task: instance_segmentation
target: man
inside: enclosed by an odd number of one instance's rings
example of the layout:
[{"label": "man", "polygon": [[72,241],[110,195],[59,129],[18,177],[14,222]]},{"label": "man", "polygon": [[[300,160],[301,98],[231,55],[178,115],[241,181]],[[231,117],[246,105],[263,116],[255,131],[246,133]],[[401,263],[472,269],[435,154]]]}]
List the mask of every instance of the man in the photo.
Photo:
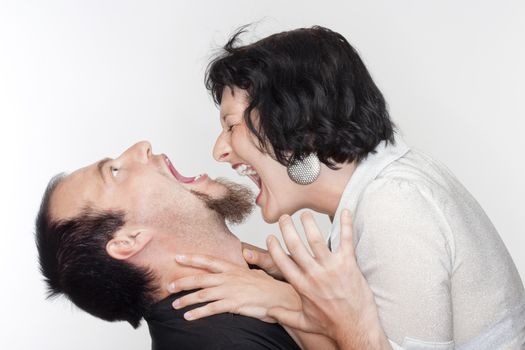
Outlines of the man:
[{"label": "man", "polygon": [[131,147],[115,160],[107,158],[65,176],[58,176],[51,181],[44,196],[36,222],[36,238],[42,272],[49,287],[51,295],[64,294],[77,306],[95,316],[108,321],[125,320],[136,328],[143,317],[147,320],[152,338],[153,349],[299,349],[281,326],[238,315],[222,314],[192,322],[184,320],[183,315],[188,308],[176,311],[171,309],[171,302],[181,295],[169,295],[164,286],[170,281],[185,276],[201,274],[202,270],[177,265],[173,258],[178,253],[198,253],[221,257],[232,263],[248,268],[242,256],[240,242],[227,228],[225,220],[235,223],[241,222],[252,209],[252,193],[244,187],[222,181],[214,181],[203,175],[189,178],[179,174],[165,155],[153,155],[150,143],[142,142]]}]

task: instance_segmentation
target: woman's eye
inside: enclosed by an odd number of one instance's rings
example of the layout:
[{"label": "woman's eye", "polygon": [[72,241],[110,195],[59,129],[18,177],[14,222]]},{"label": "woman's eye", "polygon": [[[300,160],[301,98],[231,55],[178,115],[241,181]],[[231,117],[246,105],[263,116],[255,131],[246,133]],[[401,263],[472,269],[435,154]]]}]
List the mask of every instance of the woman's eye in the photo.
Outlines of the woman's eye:
[{"label": "woman's eye", "polygon": [[233,124],[229,126],[228,127],[227,129],[230,133],[233,129],[235,125],[236,126],[237,125]]},{"label": "woman's eye", "polygon": [[119,171],[119,168],[112,166],[111,165],[110,170],[111,172],[113,177],[115,177]]}]

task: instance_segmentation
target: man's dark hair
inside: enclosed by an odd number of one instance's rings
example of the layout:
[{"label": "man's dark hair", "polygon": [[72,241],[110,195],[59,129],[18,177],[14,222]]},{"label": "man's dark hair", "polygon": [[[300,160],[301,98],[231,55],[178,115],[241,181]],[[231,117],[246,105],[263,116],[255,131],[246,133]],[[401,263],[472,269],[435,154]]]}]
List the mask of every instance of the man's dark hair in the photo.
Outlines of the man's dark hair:
[{"label": "man's dark hair", "polygon": [[111,257],[106,253],[106,245],[113,237],[115,232],[125,224],[125,216],[123,212],[96,211],[87,207],[78,215],[72,218],[54,220],[50,216],[50,200],[54,191],[63,178],[61,174],[51,179],[44,194],[36,221],[35,237],[39,256],[40,268],[48,287],[48,297],[64,294],[78,307],[95,316],[108,321],[124,320],[130,323],[134,328],[138,327],[144,314],[154,301],[153,274],[149,271]]},{"label": "man's dark hair", "polygon": [[[384,98],[372,79],[364,64],[355,50],[342,35],[323,27],[302,28],[272,35],[248,45],[238,45],[239,38],[247,29],[244,25],[228,41],[219,55],[210,62],[206,71],[205,83],[216,104],[220,104],[224,87],[237,87],[248,91],[249,103],[244,115],[247,126],[256,137],[262,150],[274,155],[281,164],[287,165],[291,159],[300,158],[315,151],[321,161],[332,168],[336,168],[336,164],[364,159],[382,141],[394,143],[394,126],[389,116]],[[259,118],[257,122],[251,121],[250,112],[257,110]]]}]

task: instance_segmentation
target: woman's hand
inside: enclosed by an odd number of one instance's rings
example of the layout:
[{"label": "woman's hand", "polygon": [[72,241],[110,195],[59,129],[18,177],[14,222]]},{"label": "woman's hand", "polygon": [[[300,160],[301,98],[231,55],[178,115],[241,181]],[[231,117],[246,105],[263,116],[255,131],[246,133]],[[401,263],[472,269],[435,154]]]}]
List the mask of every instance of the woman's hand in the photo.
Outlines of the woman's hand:
[{"label": "woman's hand", "polygon": [[184,255],[176,257],[177,263],[210,271],[212,273],[184,277],[177,280],[168,287],[169,292],[174,293],[185,290],[202,289],[177,299],[173,303],[173,308],[178,309],[197,303],[208,302],[208,304],[187,312],[183,316],[188,320],[193,320],[220,313],[228,312],[257,318],[266,322],[275,322],[275,320],[267,315],[267,310],[272,307],[282,306],[288,309],[296,310],[300,309],[299,297],[292,287],[287,283],[276,280],[261,270],[252,270],[214,257],[201,255]]},{"label": "woman's hand", "polygon": [[325,335],[334,340],[340,349],[391,349],[380,323],[373,295],[356,262],[352,240],[352,224],[349,212],[344,210],[341,217],[341,242],[338,251],[334,253],[329,251],[311,213],[307,212],[300,216],[313,257],[308,251],[299,236],[289,216],[282,216],[279,222],[283,237],[291,257],[286,254],[275,237],[270,236],[267,241],[269,252],[286,279],[293,286],[300,296],[302,306],[301,310],[292,310],[280,306],[270,309],[267,314],[282,324],[306,332],[311,332]]},{"label": "woman's hand", "polygon": [[279,280],[284,280],[282,273],[279,269],[268,251],[264,249],[258,247],[244,242],[242,242],[243,256],[246,262],[251,265],[255,265],[264,270],[266,273]]}]

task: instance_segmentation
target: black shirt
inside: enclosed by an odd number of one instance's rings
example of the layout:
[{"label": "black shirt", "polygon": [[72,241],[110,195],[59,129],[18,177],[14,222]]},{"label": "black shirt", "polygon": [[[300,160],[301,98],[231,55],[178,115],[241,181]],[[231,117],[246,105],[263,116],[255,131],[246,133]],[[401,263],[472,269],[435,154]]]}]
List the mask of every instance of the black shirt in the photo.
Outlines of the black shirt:
[{"label": "black shirt", "polygon": [[148,324],[152,342],[152,350],[198,349],[223,350],[259,350],[263,349],[282,350],[296,350],[300,349],[294,341],[280,325],[267,323],[254,318],[228,313],[219,314],[192,321],[187,321],[182,317],[185,312],[203,305],[197,304],[178,310],[173,309],[171,304],[176,299],[191,292],[182,292],[170,296],[151,307],[145,318]]}]

